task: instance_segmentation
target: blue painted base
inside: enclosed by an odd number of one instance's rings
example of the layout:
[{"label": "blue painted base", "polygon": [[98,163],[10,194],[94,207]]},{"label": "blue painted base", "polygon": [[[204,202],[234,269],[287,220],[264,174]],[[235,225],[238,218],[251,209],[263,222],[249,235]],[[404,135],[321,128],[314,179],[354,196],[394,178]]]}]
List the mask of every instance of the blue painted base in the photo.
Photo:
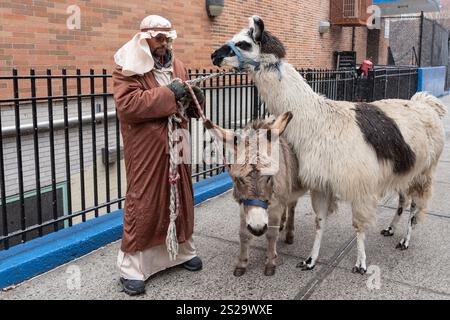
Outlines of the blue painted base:
[{"label": "blue painted base", "polygon": [[[118,210],[97,218],[88,221],[30,241],[7,250],[0,252],[0,288],[4,288],[31,278],[84,255],[121,238],[122,234],[123,216],[123,210]],[[230,177],[226,172],[219,175],[206,179],[194,184],[194,203],[196,205],[208,199],[224,193],[232,187],[232,182]]]}]

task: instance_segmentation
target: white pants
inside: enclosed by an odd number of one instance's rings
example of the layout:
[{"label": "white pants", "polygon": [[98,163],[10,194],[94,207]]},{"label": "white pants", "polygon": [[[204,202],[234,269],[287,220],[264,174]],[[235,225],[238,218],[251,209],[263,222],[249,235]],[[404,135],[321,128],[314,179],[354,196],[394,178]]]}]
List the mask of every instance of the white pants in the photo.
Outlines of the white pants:
[{"label": "white pants", "polygon": [[120,276],[129,280],[147,280],[149,277],[158,272],[183,263],[190,260],[196,256],[196,249],[192,238],[187,241],[179,245],[178,254],[176,260],[171,261],[165,244],[150,248],[144,251],[140,251],[132,254],[125,253],[120,250],[118,255],[117,264]]}]

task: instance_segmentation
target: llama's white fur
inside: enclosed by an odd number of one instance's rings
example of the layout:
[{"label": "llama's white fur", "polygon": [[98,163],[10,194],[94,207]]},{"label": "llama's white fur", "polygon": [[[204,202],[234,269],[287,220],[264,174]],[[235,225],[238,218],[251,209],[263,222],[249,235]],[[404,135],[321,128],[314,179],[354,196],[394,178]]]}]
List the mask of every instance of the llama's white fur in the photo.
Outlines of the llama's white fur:
[{"label": "llama's white fur", "polygon": [[[375,151],[371,145],[366,142],[355,118],[355,103],[330,100],[315,93],[293,66],[271,54],[261,54],[259,44],[250,37],[251,31],[258,27],[253,21],[260,17],[251,17],[249,29],[244,29],[232,38],[232,42],[246,41],[252,43],[252,50],[242,51],[244,57],[260,62],[260,67],[256,69],[250,65],[245,66],[253,77],[259,93],[269,112],[277,116],[287,111],[293,112],[293,117],[284,135],[292,145],[297,155],[299,163],[299,175],[303,184],[312,190],[316,190],[315,198],[317,203],[324,202],[330,194],[352,203],[353,224],[357,231],[358,253],[357,267],[366,270],[364,246],[365,231],[374,222],[377,202],[380,196],[392,191],[406,191],[413,197],[417,197],[419,216],[424,214],[431,187],[431,178],[444,146],[445,134],[441,118],[447,113],[444,105],[436,98],[424,93],[418,93],[410,100],[384,100],[371,103],[379,108],[396,123],[404,139],[416,156],[414,166],[406,173],[394,174],[392,162],[378,159]],[[235,56],[224,57],[223,63],[237,68],[240,64]],[[320,245],[322,223],[320,224],[316,236],[315,248]],[[316,213],[320,219],[326,219],[327,206]],[[313,249],[313,260],[308,266],[313,267],[319,251]],[[416,190],[426,186],[425,196]],[[412,212],[411,222],[415,218]],[[277,64],[279,69],[273,67]]]}]

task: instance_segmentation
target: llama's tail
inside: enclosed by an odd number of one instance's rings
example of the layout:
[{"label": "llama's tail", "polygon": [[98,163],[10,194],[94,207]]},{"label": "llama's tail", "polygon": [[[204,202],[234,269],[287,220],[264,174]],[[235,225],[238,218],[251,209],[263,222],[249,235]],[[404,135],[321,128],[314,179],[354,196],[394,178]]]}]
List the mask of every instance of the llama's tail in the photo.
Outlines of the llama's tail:
[{"label": "llama's tail", "polygon": [[337,197],[333,195],[332,198],[331,200],[330,198],[329,209],[329,214],[332,214],[337,212],[338,208],[338,201],[339,199]]},{"label": "llama's tail", "polygon": [[413,101],[419,101],[427,104],[436,111],[440,118],[443,118],[447,113],[447,109],[446,107],[439,99],[432,95],[425,92],[418,92],[410,99]]}]

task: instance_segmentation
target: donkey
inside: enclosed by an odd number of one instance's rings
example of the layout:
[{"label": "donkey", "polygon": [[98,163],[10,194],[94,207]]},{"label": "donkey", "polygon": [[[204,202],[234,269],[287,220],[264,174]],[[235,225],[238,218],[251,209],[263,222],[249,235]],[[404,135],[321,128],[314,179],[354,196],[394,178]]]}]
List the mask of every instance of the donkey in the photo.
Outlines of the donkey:
[{"label": "donkey", "polygon": [[[231,146],[235,154],[237,149],[234,138],[240,137],[243,141],[241,145],[245,149],[229,165],[229,173],[233,181],[233,197],[240,205],[240,255],[233,274],[238,277],[245,273],[248,263],[248,250],[252,237],[266,235],[268,243],[267,248],[267,257],[264,274],[268,276],[274,275],[276,268],[277,251],[275,246],[286,219],[286,243],[292,244],[294,237],[294,215],[297,199],[307,191],[302,185],[298,177],[298,162],[295,154],[285,138],[281,135],[292,118],[290,111],[282,114],[276,119],[261,119],[249,123],[240,134],[223,128],[209,121],[206,122],[205,126],[213,136],[225,142],[225,146]],[[262,145],[263,138],[267,140],[267,149],[270,150],[270,154],[262,150],[255,150],[256,144]],[[258,141],[253,144],[249,137],[253,134],[258,137]]]},{"label": "donkey", "polygon": [[[221,67],[225,65],[250,72],[260,94],[270,113],[277,116],[289,110],[293,115],[290,126],[286,128],[285,137],[292,146],[297,156],[299,164],[299,177],[306,188],[311,189],[313,206],[319,222],[316,227],[316,236],[310,257],[297,265],[304,270],[312,270],[317,260],[331,197],[336,196],[351,203],[353,223],[356,233],[358,254],[353,272],[364,274],[366,270],[365,233],[375,220],[378,198],[389,192],[403,192],[411,202],[407,232],[397,246],[404,251],[409,247],[412,227],[426,212],[427,204],[431,196],[432,177],[444,147],[445,135],[442,120],[446,113],[446,108],[436,97],[423,93],[418,93],[410,100],[384,100],[371,103],[356,103],[330,100],[315,93],[294,67],[285,61],[286,50],[278,38],[265,30],[263,20],[257,16],[249,18],[249,27],[236,34],[233,38],[211,55],[213,63]],[[381,233],[391,236],[398,219],[394,218],[391,226]],[[399,215],[403,210],[404,201],[400,199]]]}]

